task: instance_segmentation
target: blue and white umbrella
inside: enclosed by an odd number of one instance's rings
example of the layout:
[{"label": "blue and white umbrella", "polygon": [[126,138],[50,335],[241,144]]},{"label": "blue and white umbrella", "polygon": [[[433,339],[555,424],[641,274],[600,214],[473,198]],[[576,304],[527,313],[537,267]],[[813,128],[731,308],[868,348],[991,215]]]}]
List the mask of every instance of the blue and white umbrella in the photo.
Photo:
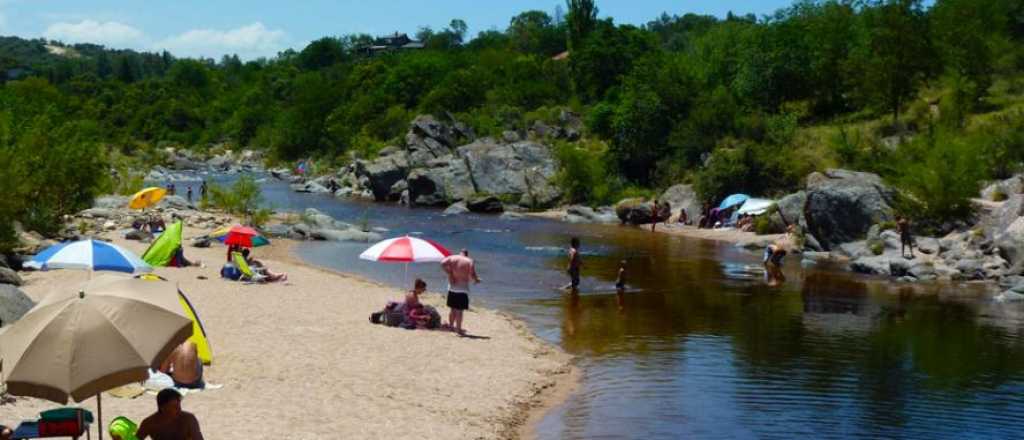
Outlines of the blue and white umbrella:
[{"label": "blue and white umbrella", "polygon": [[127,250],[108,242],[91,240],[61,243],[50,247],[39,253],[24,266],[40,270],[57,269],[74,269],[96,271],[113,271],[130,273],[149,272],[154,269],[139,257]]},{"label": "blue and white umbrella", "polygon": [[720,205],[719,204],[719,209],[728,209],[734,206],[739,205],[747,201],[750,197],[745,194],[733,194],[724,199]]}]

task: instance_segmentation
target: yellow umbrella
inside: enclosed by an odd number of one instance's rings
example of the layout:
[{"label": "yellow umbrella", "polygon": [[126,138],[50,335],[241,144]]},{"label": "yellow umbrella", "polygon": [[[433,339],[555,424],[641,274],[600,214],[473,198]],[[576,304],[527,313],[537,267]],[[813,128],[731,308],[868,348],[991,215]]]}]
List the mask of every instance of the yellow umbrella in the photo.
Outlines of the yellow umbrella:
[{"label": "yellow umbrella", "polygon": [[[148,379],[148,368],[157,366],[179,345],[192,335],[192,322],[183,312],[175,285],[113,276],[104,276],[82,284],[79,289],[55,292],[45,298],[18,321],[0,334],[0,356],[4,381],[10,394],[37,397],[63,404],[70,398],[78,402],[112,388]],[[102,411],[98,415],[102,435]]]},{"label": "yellow umbrella", "polygon": [[129,207],[132,209],[144,209],[154,205],[162,199],[166,195],[167,191],[166,189],[158,187],[149,187],[138,192],[133,195],[129,203]]}]

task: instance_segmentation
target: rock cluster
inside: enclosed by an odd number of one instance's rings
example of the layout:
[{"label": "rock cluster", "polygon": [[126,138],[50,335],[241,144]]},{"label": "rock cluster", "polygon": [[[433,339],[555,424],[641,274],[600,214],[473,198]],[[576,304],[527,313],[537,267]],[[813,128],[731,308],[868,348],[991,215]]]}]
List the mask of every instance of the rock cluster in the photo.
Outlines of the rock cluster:
[{"label": "rock cluster", "polygon": [[286,238],[298,240],[337,241],[366,242],[377,241],[382,238],[379,233],[338,221],[326,214],[313,208],[309,208],[295,220],[275,223],[265,226],[262,231],[271,237]]},{"label": "rock cluster", "polygon": [[[476,138],[472,131],[457,121],[443,122],[432,116],[422,114],[412,121],[403,146],[384,148],[373,161],[357,160],[335,175],[323,176],[314,180],[293,182],[292,189],[301,192],[332,193],[338,197],[354,197],[419,206],[447,206],[461,201],[472,212],[498,213],[519,207],[538,209],[552,207],[561,199],[562,193],[552,182],[557,168],[551,149],[544,144],[528,140],[514,132],[507,133],[500,139]],[[557,130],[542,129],[543,136],[533,132],[534,137],[542,139],[578,134],[578,117],[565,113],[566,124]],[[285,170],[272,170],[272,174],[281,179],[293,179]],[[338,187],[332,192],[332,183]]]}]

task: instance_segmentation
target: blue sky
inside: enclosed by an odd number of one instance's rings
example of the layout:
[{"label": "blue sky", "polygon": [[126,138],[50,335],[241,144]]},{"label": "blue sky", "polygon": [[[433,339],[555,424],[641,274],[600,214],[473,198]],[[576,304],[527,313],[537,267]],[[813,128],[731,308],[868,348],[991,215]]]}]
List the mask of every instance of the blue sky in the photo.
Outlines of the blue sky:
[{"label": "blue sky", "polygon": [[[205,56],[218,58],[224,53],[237,53],[246,59],[273,55],[286,48],[302,49],[309,41],[325,36],[355,33],[384,34],[398,30],[412,34],[421,26],[427,25],[437,29],[444,28],[453,17],[467,21],[472,36],[483,30],[506,28],[511,17],[523,11],[537,9],[552,12],[561,0],[524,0],[510,1],[488,0],[334,0],[168,0],[160,1],[122,0],[0,0],[0,35],[14,35],[33,38],[42,37],[70,42],[93,42],[113,47],[152,50],[166,49],[179,56]],[[619,23],[642,24],[664,12],[679,14],[690,12],[723,16],[730,10],[739,13],[769,14],[790,4],[792,0],[597,0],[601,16],[611,16]]]}]

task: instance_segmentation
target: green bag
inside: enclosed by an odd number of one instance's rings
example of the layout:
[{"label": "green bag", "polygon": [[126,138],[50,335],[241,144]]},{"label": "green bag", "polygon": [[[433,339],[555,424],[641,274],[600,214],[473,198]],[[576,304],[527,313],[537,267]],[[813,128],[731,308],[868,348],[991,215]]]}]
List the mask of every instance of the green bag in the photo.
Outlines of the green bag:
[{"label": "green bag", "polygon": [[111,421],[108,431],[112,437],[116,436],[120,438],[120,440],[137,440],[136,433],[139,427],[132,421],[123,416],[119,416]]}]

